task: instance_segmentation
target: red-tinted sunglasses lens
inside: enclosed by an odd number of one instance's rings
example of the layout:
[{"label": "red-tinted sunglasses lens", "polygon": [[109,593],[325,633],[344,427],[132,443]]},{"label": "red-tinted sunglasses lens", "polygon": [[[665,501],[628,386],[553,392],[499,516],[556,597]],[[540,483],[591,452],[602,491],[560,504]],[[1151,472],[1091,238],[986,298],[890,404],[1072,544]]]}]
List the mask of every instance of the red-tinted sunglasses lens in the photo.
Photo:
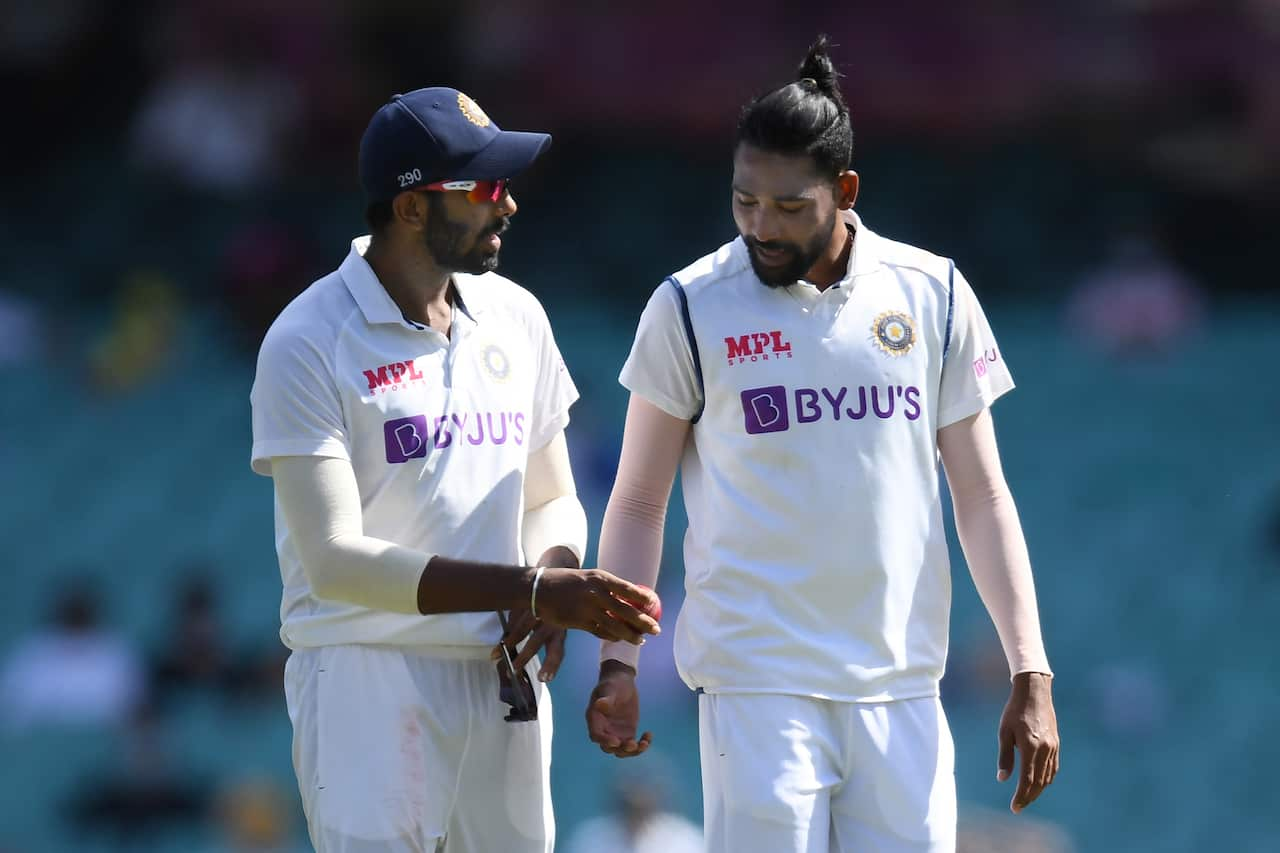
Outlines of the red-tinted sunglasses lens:
[{"label": "red-tinted sunglasses lens", "polygon": [[467,198],[472,203],[480,203],[486,201],[497,203],[505,192],[509,183],[507,179],[477,181],[475,188],[468,193]]}]

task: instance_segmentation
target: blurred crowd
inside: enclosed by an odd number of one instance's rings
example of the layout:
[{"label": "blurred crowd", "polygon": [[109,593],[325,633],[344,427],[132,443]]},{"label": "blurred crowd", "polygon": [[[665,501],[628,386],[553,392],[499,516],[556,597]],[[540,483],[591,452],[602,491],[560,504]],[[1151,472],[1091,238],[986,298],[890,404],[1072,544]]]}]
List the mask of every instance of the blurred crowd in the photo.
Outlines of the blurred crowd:
[{"label": "blurred crowd", "polygon": [[127,842],[148,837],[170,825],[222,824],[228,837],[245,839],[244,850],[265,850],[290,838],[296,830],[292,798],[262,779],[206,778],[183,763],[183,750],[162,722],[180,703],[202,702],[230,713],[252,706],[281,707],[281,687],[286,650],[269,636],[247,648],[231,648],[213,581],[206,569],[191,568],[175,590],[160,634],[148,645],[136,644],[108,618],[95,578],[90,574],[65,580],[43,625],[15,642],[0,658],[0,727],[7,738],[33,731],[97,732],[116,741],[108,760],[84,777],[58,805],[63,820],[83,832]]},{"label": "blurred crowd", "polygon": [[[557,136],[556,152],[517,187],[528,206],[508,266],[546,296],[607,268],[615,304],[629,317],[656,280],[706,250],[706,235],[729,236],[723,184],[727,140],[740,103],[787,74],[799,50],[818,30],[831,33],[854,114],[855,152],[873,225],[910,239],[916,229],[964,249],[965,269],[987,292],[1061,301],[1065,322],[1113,351],[1152,348],[1197,326],[1216,293],[1271,289],[1258,275],[1266,235],[1280,215],[1280,55],[1280,7],[1268,0],[1093,0],[1072,4],[902,2],[805,9],[770,2],[652,3],[637,8],[560,0],[547,3],[276,2],[193,0],[173,3],[62,1],[10,5],[0,37],[0,74],[24,129],[0,140],[11,173],[1,222],[0,363],[64,353],[75,332],[60,298],[74,298],[101,317],[83,354],[97,390],[124,390],[165,367],[184,317],[211,309],[226,316],[248,355],[283,303],[340,259],[345,240],[362,229],[354,162],[366,118],[393,92],[441,81],[465,87],[508,127],[548,129]],[[1161,307],[1137,330],[1132,303],[1150,299]],[[639,243],[653,250],[620,266]],[[609,211],[586,224],[583,210]],[[1025,266],[1045,260],[1029,279]]]}]

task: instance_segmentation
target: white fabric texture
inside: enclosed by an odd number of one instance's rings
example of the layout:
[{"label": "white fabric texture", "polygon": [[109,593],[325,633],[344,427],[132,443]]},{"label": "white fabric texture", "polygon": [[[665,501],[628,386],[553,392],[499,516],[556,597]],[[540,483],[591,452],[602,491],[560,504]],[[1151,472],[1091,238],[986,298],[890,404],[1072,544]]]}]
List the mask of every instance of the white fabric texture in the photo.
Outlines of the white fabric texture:
[{"label": "white fabric texture", "polygon": [[488,853],[550,853],[554,848],[554,826],[549,777],[553,717],[549,690],[534,678],[536,660],[528,668],[538,695],[538,721],[512,723],[503,719],[509,707],[499,700],[497,675],[489,660],[451,660],[403,647],[349,645],[294,651],[285,669],[286,702],[294,730],[293,760],[312,842],[318,853]]},{"label": "white fabric texture", "polygon": [[957,529],[966,560],[978,592],[997,629],[1012,675],[1027,671],[1051,674],[1042,638],[1030,559],[1015,505],[1001,467],[991,412],[985,410],[939,431],[939,446],[951,493]]},{"label": "white fabric texture", "polygon": [[[972,288],[948,259],[878,236],[849,211],[845,219],[856,231],[843,279],[822,291],[805,281],[777,289],[760,285],[740,238],[691,265],[658,288],[641,316],[631,353],[620,375],[624,386],[677,419],[699,418],[682,446],[682,484],[689,523],[684,543],[686,595],[674,637],[677,667],[688,686],[712,692],[780,692],[846,701],[872,702],[936,696],[946,657],[950,608],[950,566],[941,506],[937,437],[940,429],[983,410],[1014,384]],[[624,448],[622,467],[643,472],[649,492],[665,490],[669,473],[647,459],[630,461]],[[705,393],[697,383],[679,294],[683,292],[703,372]],[[630,579],[652,576],[652,567],[604,566]]]},{"label": "white fabric texture", "polygon": [[[521,525],[525,507],[525,476],[530,453],[546,447],[565,427],[577,392],[560,356],[545,312],[532,294],[498,274],[455,275],[450,336],[407,322],[364,258],[369,238],[358,238],[338,270],[317,281],[284,309],[263,340],[251,397],[253,412],[252,469],[270,476],[279,457],[314,456],[348,461],[358,489],[362,536],[411,551],[485,562],[516,564],[524,562]],[[501,630],[495,613],[417,615],[406,599],[411,562],[407,552],[385,551],[397,560],[389,587],[362,593],[343,586],[344,600],[319,594],[305,573],[297,536],[276,497],[276,543],[282,577],[281,638],[292,649],[343,643],[374,643],[490,646]],[[361,604],[352,594],[375,596]]]},{"label": "white fabric texture", "polygon": [[957,814],[953,740],[938,698],[925,698],[885,703],[847,703],[784,695],[706,694],[699,697],[699,727],[707,853],[948,853],[955,850]]},{"label": "white fabric texture", "polygon": [[548,549],[559,546],[567,547],[581,564],[588,545],[588,524],[585,510],[577,496],[565,435],[561,430],[547,445],[531,453],[527,466],[524,489],[525,509],[522,524],[522,544],[526,562],[533,563]]}]

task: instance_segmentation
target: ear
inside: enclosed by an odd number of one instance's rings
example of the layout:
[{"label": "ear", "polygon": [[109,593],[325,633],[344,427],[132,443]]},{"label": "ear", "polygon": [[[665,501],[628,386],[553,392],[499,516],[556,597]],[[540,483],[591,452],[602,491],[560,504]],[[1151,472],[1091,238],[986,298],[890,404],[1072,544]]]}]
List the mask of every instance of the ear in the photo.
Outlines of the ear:
[{"label": "ear", "polygon": [[415,230],[425,230],[428,216],[428,205],[420,193],[408,191],[399,193],[393,200],[392,205],[396,219]]},{"label": "ear", "polygon": [[836,186],[837,192],[837,205],[839,210],[848,210],[853,208],[858,194],[859,186],[859,175],[850,169],[841,173],[837,178]]}]

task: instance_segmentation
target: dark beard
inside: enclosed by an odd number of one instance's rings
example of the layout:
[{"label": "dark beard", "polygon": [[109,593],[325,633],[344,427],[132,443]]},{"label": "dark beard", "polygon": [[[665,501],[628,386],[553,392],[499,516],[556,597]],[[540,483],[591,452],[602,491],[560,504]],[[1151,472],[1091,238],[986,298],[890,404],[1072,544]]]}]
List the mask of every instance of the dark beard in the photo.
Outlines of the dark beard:
[{"label": "dark beard", "polygon": [[[765,285],[772,288],[789,286],[802,278],[821,257],[826,248],[835,225],[834,217],[820,228],[818,233],[808,246],[802,247],[797,244],[780,241],[770,241],[766,243],[760,243],[752,238],[744,237],[752,267],[758,279]],[[756,254],[756,246],[785,249],[792,253],[790,262],[780,267],[772,267],[762,264]]]},{"label": "dark beard", "polygon": [[491,234],[500,233],[506,230],[509,218],[504,217],[495,225],[476,236],[469,252],[461,249],[469,236],[467,226],[447,219],[442,204],[437,204],[434,196],[428,194],[432,207],[430,224],[424,233],[425,246],[440,268],[452,272],[479,274],[495,270],[499,264],[498,252],[490,251],[478,242]]}]

